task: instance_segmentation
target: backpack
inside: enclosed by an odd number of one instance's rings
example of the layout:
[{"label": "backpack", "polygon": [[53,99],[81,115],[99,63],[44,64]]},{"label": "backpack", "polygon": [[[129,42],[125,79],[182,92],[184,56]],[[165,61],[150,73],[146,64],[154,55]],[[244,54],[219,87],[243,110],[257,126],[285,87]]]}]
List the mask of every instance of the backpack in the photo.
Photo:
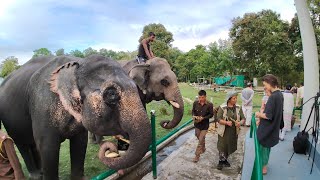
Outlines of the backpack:
[{"label": "backpack", "polygon": [[306,154],[309,144],[308,140],[309,136],[308,132],[302,131],[303,132],[298,132],[296,137],[294,137],[293,144],[294,152],[298,154]]},{"label": "backpack", "polygon": [[301,132],[298,132],[296,136],[294,138],[293,143],[294,153],[302,154],[306,154],[307,148],[308,150],[309,142],[309,136],[308,131],[306,131],[307,126],[309,122],[311,116],[310,115],[304,128]]}]

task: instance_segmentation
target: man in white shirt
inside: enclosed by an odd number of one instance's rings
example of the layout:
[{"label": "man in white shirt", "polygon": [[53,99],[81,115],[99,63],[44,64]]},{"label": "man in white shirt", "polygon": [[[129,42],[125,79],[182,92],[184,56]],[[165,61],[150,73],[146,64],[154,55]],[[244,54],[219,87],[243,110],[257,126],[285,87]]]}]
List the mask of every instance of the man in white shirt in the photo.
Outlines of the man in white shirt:
[{"label": "man in white shirt", "polygon": [[253,87],[252,83],[248,82],[250,83],[247,83],[247,87],[246,88],[242,90],[241,94],[242,104],[242,108],[244,115],[246,119],[245,125],[248,127],[250,126],[251,122],[252,115],[253,103],[253,98],[254,94]]},{"label": "man in white shirt", "polygon": [[300,107],[302,105],[304,96],[304,85],[303,81],[300,85],[300,86],[297,91],[296,103],[296,107]]}]

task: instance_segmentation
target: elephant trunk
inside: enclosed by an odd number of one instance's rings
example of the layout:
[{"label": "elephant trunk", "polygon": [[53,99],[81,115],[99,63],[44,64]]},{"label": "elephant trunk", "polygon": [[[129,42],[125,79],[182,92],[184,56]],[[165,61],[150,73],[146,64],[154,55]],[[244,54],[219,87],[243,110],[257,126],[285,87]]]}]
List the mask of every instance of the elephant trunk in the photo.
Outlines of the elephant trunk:
[{"label": "elephant trunk", "polygon": [[[182,96],[179,89],[174,89],[176,90],[167,92],[171,94],[173,92],[173,96],[166,96],[166,94],[165,93],[166,98],[172,105],[174,112],[173,118],[171,121],[167,120],[161,121],[160,125],[164,128],[167,129],[171,129],[175,127],[179,124],[182,119],[184,112],[184,105],[183,101]],[[170,97],[174,97],[174,98],[168,98]],[[175,100],[173,101],[172,99],[173,99]]]},{"label": "elephant trunk", "polygon": [[104,143],[101,147],[99,153],[99,158],[101,162],[102,162],[110,168],[116,170],[127,168],[134,165],[140,161],[148,151],[148,148],[151,142],[151,127],[150,122],[145,111],[144,107],[143,107],[139,97],[133,96],[131,95],[138,92],[131,93],[129,92],[123,95],[119,106],[120,114],[120,125],[123,130],[129,135],[130,143],[129,148],[123,156],[115,158],[111,158],[105,157],[105,151],[109,149],[111,152],[114,148],[113,145],[108,143]]}]

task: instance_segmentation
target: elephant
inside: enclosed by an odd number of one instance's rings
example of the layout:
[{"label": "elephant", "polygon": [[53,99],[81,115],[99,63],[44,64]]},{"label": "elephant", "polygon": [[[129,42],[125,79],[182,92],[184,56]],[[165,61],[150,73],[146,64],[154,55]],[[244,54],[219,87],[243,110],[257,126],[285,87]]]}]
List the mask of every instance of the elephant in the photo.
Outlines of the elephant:
[{"label": "elephant", "polygon": [[[122,61],[118,61],[131,79],[132,78],[137,85],[140,96],[141,101],[146,109],[146,104],[154,100],[158,101],[165,100],[172,105],[174,111],[173,120],[165,120],[160,122],[161,126],[166,129],[171,129],[175,127],[179,124],[182,119],[184,112],[184,106],[183,99],[179,90],[177,78],[174,72],[172,71],[170,66],[166,59],[157,57],[147,61],[146,63],[140,64],[136,60]],[[103,138],[94,135],[90,135],[92,136],[91,140],[95,143],[99,143],[98,140]]]},{"label": "elephant", "polygon": [[130,136],[131,144],[128,150],[123,156],[115,158],[105,157],[105,150],[116,151],[115,145],[109,142],[104,142],[101,146],[99,153],[99,159],[106,165],[112,169],[117,170],[132,166],[142,159],[146,153],[151,142],[151,125],[143,105],[140,99],[137,87],[120,65],[114,60],[97,55],[92,55],[84,59],[68,56],[48,56],[33,58],[6,78],[0,87],[0,118],[9,135],[13,138],[25,162],[31,178],[38,179],[58,179],[59,151],[61,142],[70,139],[71,175],[71,179],[84,179],[84,162],[89,131],[100,136],[109,136],[121,134],[126,134]]},{"label": "elephant", "polygon": [[175,127],[179,124],[182,119],[184,112],[184,105],[182,96],[179,89],[178,84],[177,78],[174,72],[172,71],[170,66],[166,59],[157,57],[147,61],[145,64],[139,64],[135,59],[130,61],[121,61],[119,62],[129,76],[129,77],[133,79],[136,84],[138,88],[141,100],[144,106],[154,100],[158,101],[163,100],[167,101],[168,103],[172,105],[174,112],[173,119],[161,121],[161,126],[166,129],[171,129]]}]

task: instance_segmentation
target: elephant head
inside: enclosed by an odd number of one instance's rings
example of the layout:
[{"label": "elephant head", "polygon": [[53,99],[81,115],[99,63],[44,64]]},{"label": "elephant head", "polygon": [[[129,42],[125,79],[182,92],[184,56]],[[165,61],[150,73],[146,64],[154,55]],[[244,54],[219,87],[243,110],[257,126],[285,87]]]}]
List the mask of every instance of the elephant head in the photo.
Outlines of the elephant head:
[{"label": "elephant head", "polygon": [[183,101],[178,85],[177,78],[175,74],[171,69],[170,65],[165,59],[161,58],[155,58],[150,60],[149,60],[144,64],[139,64],[129,68],[124,66],[130,77],[134,80],[141,92],[141,98],[144,103],[148,103],[154,100],[165,100],[173,106],[174,113],[172,121],[166,120],[161,122],[161,126],[164,128],[169,129],[176,127],[182,119],[184,111],[184,105]]},{"label": "elephant head", "polygon": [[[129,149],[123,156],[115,158],[100,157],[100,160],[109,167],[116,170],[129,167],[137,163],[145,154],[148,150],[151,140],[151,126],[145,110],[140,99],[138,91],[135,84],[117,62],[99,55],[94,55],[81,60],[68,63],[60,67],[52,74],[50,83],[52,91],[58,94],[61,103],[65,110],[74,117],[77,122],[83,125],[86,129],[95,134],[102,136],[106,136],[124,134],[128,134],[131,142]],[[110,150],[114,148],[107,142],[101,149],[109,149],[104,146],[109,146]]]}]

